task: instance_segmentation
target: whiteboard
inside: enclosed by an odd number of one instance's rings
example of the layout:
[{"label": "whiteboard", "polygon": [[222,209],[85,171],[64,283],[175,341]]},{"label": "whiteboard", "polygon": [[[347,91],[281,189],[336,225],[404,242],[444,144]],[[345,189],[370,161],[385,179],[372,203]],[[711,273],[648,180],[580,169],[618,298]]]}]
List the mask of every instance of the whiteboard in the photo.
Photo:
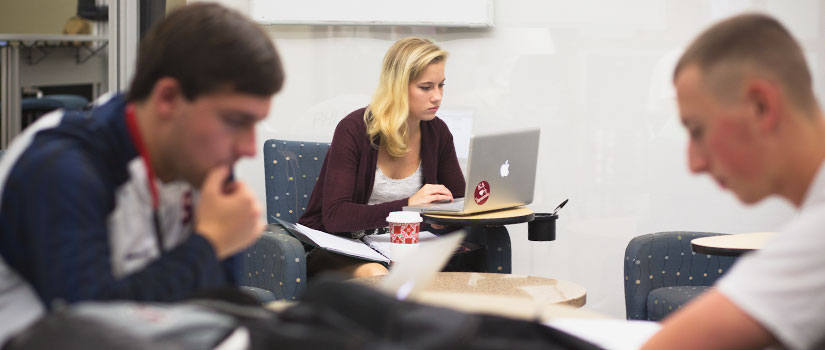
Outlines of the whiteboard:
[{"label": "whiteboard", "polygon": [[298,1],[276,0],[250,0],[249,15],[261,24],[297,24],[320,25],[400,25],[462,27],[493,27],[493,7],[492,0],[418,0],[414,1],[402,0],[302,0]]}]

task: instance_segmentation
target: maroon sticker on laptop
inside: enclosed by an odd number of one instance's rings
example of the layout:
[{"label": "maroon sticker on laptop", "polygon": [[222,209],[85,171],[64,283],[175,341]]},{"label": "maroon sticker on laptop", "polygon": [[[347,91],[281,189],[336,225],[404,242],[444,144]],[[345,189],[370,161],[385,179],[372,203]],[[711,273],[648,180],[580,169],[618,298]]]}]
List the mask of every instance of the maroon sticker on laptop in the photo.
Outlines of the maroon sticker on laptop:
[{"label": "maroon sticker on laptop", "polygon": [[489,183],[486,181],[481,181],[476,185],[474,193],[474,199],[476,204],[481,205],[485,203],[489,198],[491,191]]}]

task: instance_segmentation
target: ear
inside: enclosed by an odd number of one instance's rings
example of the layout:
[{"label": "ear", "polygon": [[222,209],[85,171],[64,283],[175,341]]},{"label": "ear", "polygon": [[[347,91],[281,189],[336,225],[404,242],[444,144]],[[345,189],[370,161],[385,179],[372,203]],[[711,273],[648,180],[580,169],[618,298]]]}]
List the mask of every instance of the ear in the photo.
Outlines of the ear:
[{"label": "ear", "polygon": [[167,77],[163,77],[157,80],[150,94],[150,101],[154,108],[155,113],[162,118],[168,118],[176,114],[175,112],[180,106],[184,98],[180,84],[175,78]]},{"label": "ear", "polygon": [[756,79],[746,83],[746,89],[745,96],[748,107],[751,113],[755,118],[756,124],[759,130],[764,131],[771,131],[776,129],[782,120],[784,106],[780,87],[774,83],[766,80]]}]

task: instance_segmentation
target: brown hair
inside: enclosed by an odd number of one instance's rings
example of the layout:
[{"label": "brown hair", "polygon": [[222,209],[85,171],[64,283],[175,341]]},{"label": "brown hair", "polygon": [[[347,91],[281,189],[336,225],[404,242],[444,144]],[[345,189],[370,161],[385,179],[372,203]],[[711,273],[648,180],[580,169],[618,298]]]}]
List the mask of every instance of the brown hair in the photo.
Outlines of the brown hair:
[{"label": "brown hair", "polygon": [[185,97],[191,101],[202,95],[224,89],[261,96],[270,96],[279,91],[283,84],[284,74],[278,54],[272,41],[259,26],[238,12],[213,3],[197,3],[179,8],[153,27],[141,42],[138,54],[135,74],[126,99],[132,101],[144,100],[151,92],[156,82],[163,77],[172,77],[178,81]]},{"label": "brown hair", "polygon": [[685,51],[676,66],[673,76],[674,82],[683,68],[695,64],[701,71],[703,76],[717,95],[727,97],[741,85],[746,73],[761,75],[777,82],[789,93],[789,99],[799,107],[808,110],[816,106],[815,98],[812,89],[812,79],[801,48],[787,29],[775,19],[767,15],[751,13],[734,16],[713,25],[698,36]]}]

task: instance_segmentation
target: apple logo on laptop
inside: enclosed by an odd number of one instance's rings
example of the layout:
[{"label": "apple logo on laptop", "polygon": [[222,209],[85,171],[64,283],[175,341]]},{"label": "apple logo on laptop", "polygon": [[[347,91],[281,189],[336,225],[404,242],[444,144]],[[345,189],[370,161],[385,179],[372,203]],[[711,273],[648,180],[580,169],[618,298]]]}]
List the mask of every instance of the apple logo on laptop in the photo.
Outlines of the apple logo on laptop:
[{"label": "apple logo on laptop", "polygon": [[509,174],[509,160],[505,160],[505,161],[500,167],[500,175],[503,179],[503,177],[507,177]]}]

